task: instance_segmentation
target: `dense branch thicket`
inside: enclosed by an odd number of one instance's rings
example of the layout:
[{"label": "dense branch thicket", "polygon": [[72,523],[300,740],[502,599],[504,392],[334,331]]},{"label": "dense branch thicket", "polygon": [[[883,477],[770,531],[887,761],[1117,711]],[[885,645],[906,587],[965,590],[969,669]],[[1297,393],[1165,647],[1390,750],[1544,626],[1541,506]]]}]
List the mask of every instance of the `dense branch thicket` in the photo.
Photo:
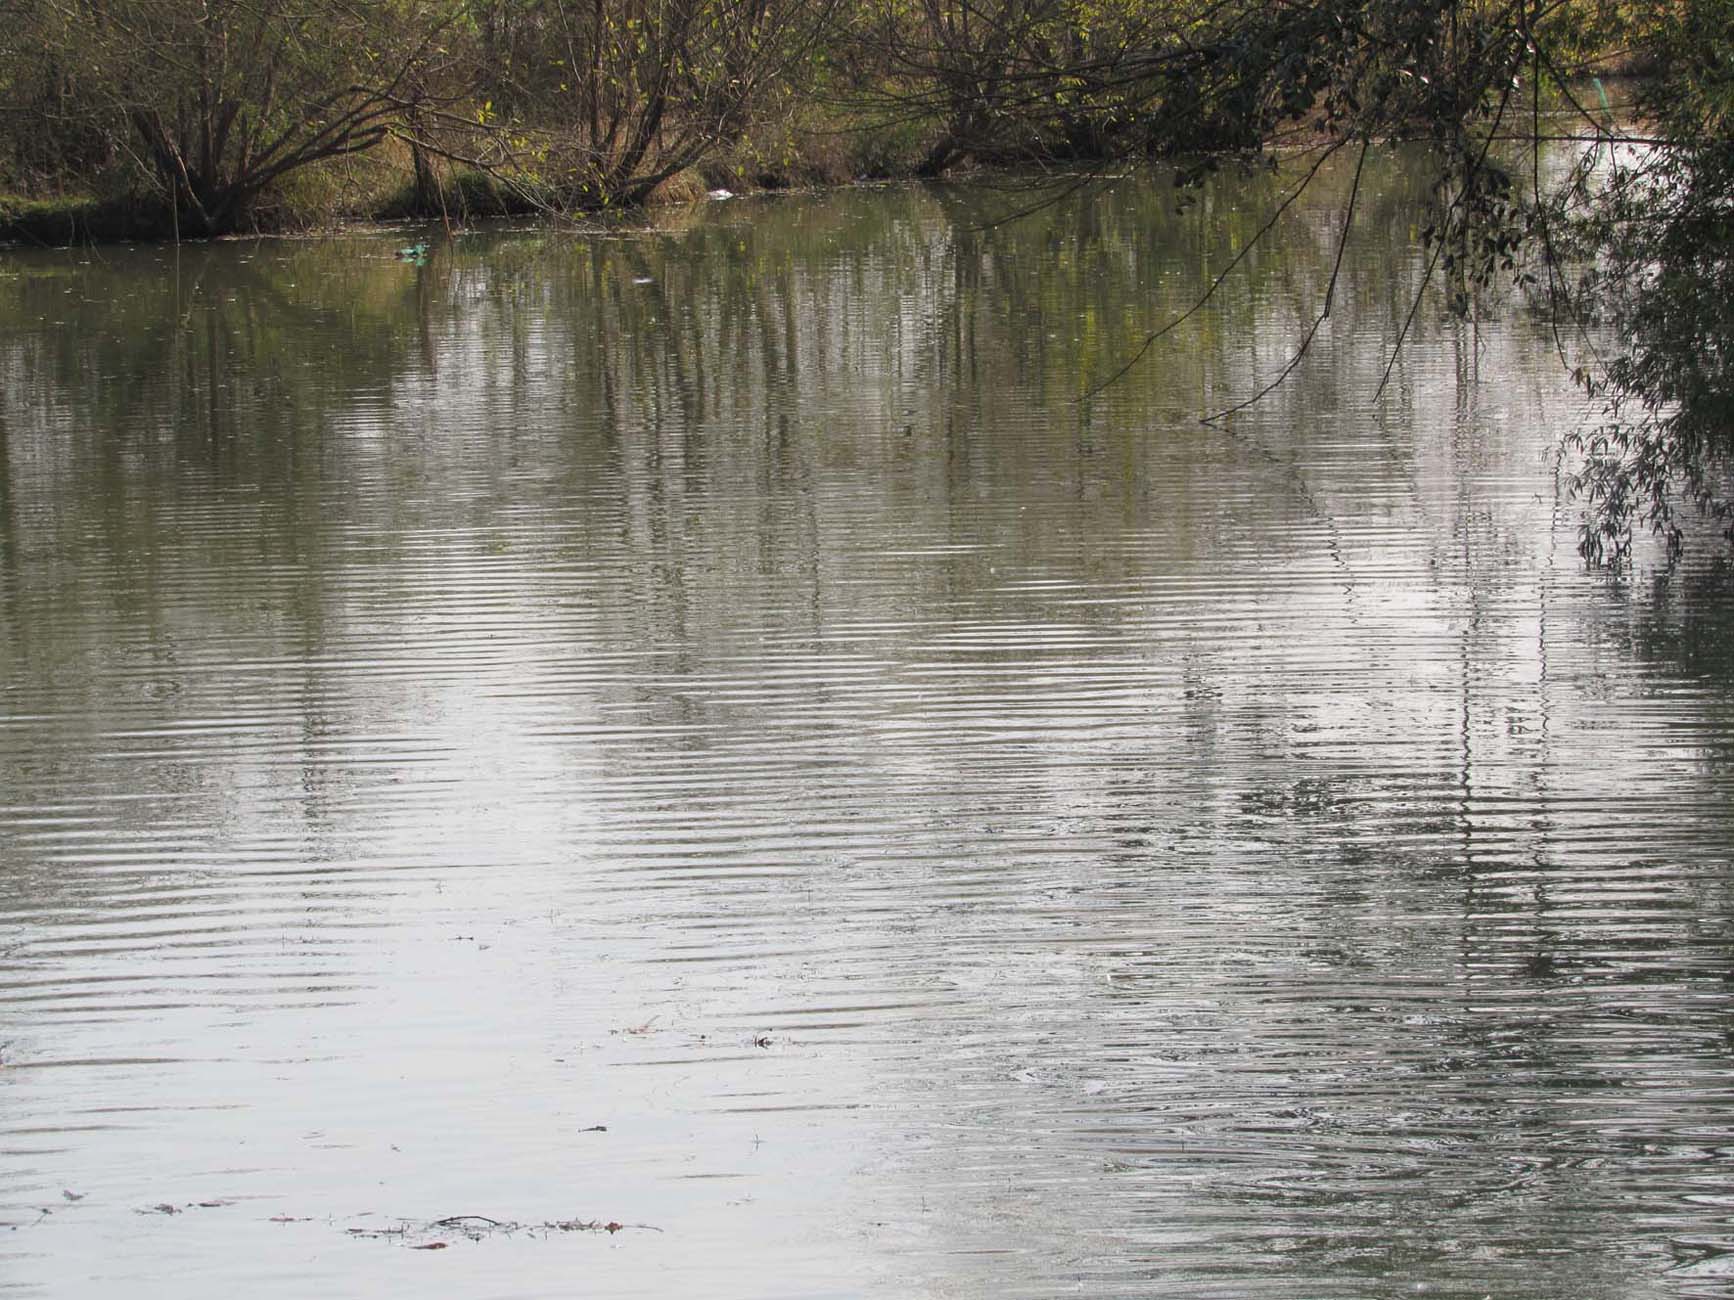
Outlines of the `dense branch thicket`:
[{"label": "dense branch thicket", "polygon": [[910,169],[934,176],[964,163],[1080,163],[1262,149],[1295,127],[1336,139],[1423,135],[1456,149],[1459,185],[1487,203],[1494,171],[1474,163],[1477,127],[1497,120],[1518,85],[1554,87],[1639,29],[1625,8],[1578,0],[1438,4],[1415,0],[603,0],[307,0],[291,8],[267,0],[0,0],[0,181],[15,189],[132,187],[165,203],[195,231],[244,227],[276,184],[294,172],[391,143],[416,166],[438,159],[473,167],[570,207],[638,200],[668,177],[792,116],[833,131],[902,130],[911,144]]},{"label": "dense branch thicket", "polygon": [[[398,180],[399,195],[359,206],[436,214],[473,191],[500,205],[575,210],[641,202],[672,179],[729,158],[756,157],[770,176],[799,170],[801,150],[850,152],[845,172],[903,170],[933,177],[967,164],[1094,166],[1144,158],[1181,158],[1180,179],[1199,177],[1221,158],[1296,142],[1325,151],[1395,139],[1427,141],[1437,161],[1436,217],[1425,232],[1429,277],[1447,310],[1470,311],[1482,287],[1509,276],[1548,303],[1586,386],[1607,400],[1605,425],[1579,440],[1577,484],[1592,510],[1584,544],[1590,559],[1620,561],[1646,527],[1678,549],[1692,507],[1733,526],[1730,348],[1734,219],[1734,0],[1070,0],[374,0],[302,0],[0,0],[0,196],[78,194],[131,209],[164,234],[218,234],[285,219],[300,187],[365,159]],[[1564,187],[1543,187],[1540,151],[1561,142],[1581,159]],[[1637,111],[1615,121],[1601,77],[1638,74]],[[1580,327],[1599,315],[1619,345],[1599,357]]]},{"label": "dense branch thicket", "polygon": [[[12,6],[0,78],[5,86],[17,170],[54,176],[132,162],[134,179],[159,200],[179,228],[191,234],[222,234],[241,225],[277,181],[312,164],[373,149],[398,117],[398,97],[440,56],[438,37],[452,19],[424,0],[292,8],[260,0],[21,0]],[[41,142],[66,142],[67,156],[46,154]]]},{"label": "dense branch thicket", "polygon": [[1585,168],[1561,203],[1575,203],[1577,252],[1586,265],[1574,305],[1584,318],[1601,317],[1621,345],[1610,355],[1578,369],[1586,388],[1605,397],[1605,421],[1573,442],[1580,459],[1575,484],[1589,507],[1582,549],[1594,561],[1619,563],[1629,558],[1635,530],[1659,533],[1672,557],[1679,555],[1691,516],[1707,517],[1734,541],[1734,5],[1697,3],[1669,7],[1648,34],[1647,48],[1669,71],[1646,85],[1639,98],[1638,117],[1646,144],[1633,148],[1606,147],[1590,156],[1603,164],[1598,175]]},{"label": "dense branch thicket", "polygon": [[832,0],[477,0],[463,8],[464,62],[449,100],[457,110],[404,117],[402,136],[414,149],[473,164],[500,178],[525,198],[571,209],[640,203],[665,181],[741,138],[762,114],[800,87],[816,40],[830,24]]}]

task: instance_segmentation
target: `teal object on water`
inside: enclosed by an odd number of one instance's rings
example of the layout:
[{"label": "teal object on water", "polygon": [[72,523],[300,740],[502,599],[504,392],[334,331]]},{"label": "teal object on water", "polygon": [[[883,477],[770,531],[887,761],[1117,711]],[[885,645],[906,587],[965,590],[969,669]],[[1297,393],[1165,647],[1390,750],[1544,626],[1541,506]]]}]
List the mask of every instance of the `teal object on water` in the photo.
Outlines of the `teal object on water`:
[{"label": "teal object on water", "polygon": [[426,263],[430,246],[425,241],[397,250],[397,256],[399,260],[421,265]]}]

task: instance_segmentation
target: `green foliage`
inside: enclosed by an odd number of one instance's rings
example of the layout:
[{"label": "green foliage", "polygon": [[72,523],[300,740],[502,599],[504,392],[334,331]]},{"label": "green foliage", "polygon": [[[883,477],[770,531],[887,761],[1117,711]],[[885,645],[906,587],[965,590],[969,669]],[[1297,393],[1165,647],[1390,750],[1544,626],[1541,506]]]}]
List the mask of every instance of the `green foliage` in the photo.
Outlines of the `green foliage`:
[{"label": "green foliage", "polygon": [[1640,149],[1600,150],[1601,168],[1573,192],[1583,211],[1575,226],[1577,249],[1596,258],[1580,281],[1579,302],[1595,305],[1613,326],[1622,350],[1579,373],[1587,387],[1605,401],[1605,420],[1573,443],[1580,460],[1573,483],[1590,509],[1581,547],[1591,561],[1618,564],[1630,559],[1635,532],[1659,534],[1670,556],[1680,554],[1692,515],[1706,516],[1734,540],[1734,8],[1721,0],[1699,0],[1672,8],[1651,30],[1652,49],[1671,71],[1642,94],[1638,109],[1653,144]]}]

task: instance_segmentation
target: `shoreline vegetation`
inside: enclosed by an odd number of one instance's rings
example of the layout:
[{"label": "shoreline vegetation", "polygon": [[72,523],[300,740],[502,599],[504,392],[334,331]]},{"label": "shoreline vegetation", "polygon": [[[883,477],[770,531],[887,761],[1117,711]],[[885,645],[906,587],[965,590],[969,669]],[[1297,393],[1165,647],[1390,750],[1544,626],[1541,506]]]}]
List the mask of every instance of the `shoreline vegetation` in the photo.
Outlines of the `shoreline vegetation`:
[{"label": "shoreline vegetation", "polygon": [[[705,201],[718,190],[738,195],[820,190],[864,183],[917,181],[926,147],[919,133],[902,129],[836,128],[780,132],[771,142],[743,140],[665,178],[629,203],[577,203],[526,178],[455,164],[435,165],[419,175],[409,150],[389,143],[366,156],[315,166],[250,209],[245,223],[215,233],[215,237],[293,235],[416,222],[442,223],[452,229],[505,218],[582,218]],[[194,226],[181,230],[176,211],[159,193],[130,189],[99,196],[100,178],[73,178],[23,191],[0,187],[0,244],[53,247],[112,242],[169,242],[214,237]],[[983,174],[989,169],[964,165],[947,170],[950,178]]]},{"label": "shoreline vegetation", "polygon": [[[583,219],[707,201],[720,191],[732,197],[827,190],[862,184],[1030,177],[1032,188],[1043,188],[1045,171],[1057,185],[1081,174],[1148,162],[1167,167],[1182,187],[1226,164],[1269,162],[1331,147],[1329,132],[1302,121],[1275,138],[1182,156],[1049,158],[1029,153],[979,160],[960,154],[941,169],[929,165],[941,135],[938,125],[906,122],[884,127],[873,125],[792,126],[785,124],[767,138],[744,138],[665,178],[626,204],[579,203],[528,178],[452,163],[417,166],[412,151],[389,142],[368,155],[316,165],[251,208],[245,223],[213,234],[180,224],[178,212],[160,193],[132,188],[99,196],[100,177],[63,179],[59,185],[22,193],[0,186],[0,252],[9,246],[64,247],[105,243],[168,243],[205,238],[294,236],[426,222],[455,230],[502,218]],[[1630,102],[1647,80],[1641,73],[1613,66],[1604,75],[1574,85],[1575,96],[1608,95],[1615,104]]]},{"label": "shoreline vegetation", "polygon": [[371,221],[440,220],[450,225],[490,216],[586,215],[702,196],[1035,167],[1078,171],[1154,160],[1173,164],[1183,185],[1230,159],[1280,151],[1297,138],[1322,146],[1416,138],[1438,145],[1445,185],[1491,215],[1476,159],[1496,133],[1539,134],[1542,111],[1584,104],[1589,83],[1605,105],[1604,79],[1659,70],[1681,1],[1460,0],[1443,7],[1426,0],[1096,0],[385,0],[362,7],[317,0],[287,10],[262,0],[10,0],[0,55],[0,239],[43,244],[296,232]]},{"label": "shoreline vegetation", "polygon": [[[306,177],[307,183],[268,197],[243,225],[216,234],[216,238],[296,235],[416,222],[441,223],[454,230],[491,220],[517,218],[577,218],[707,201],[717,191],[743,195],[822,190],[864,183],[911,182],[922,179],[916,152],[898,156],[892,142],[864,137],[865,147],[858,152],[823,139],[786,149],[772,163],[753,147],[727,152],[670,176],[627,206],[564,206],[557,195],[540,196],[532,186],[513,184],[479,169],[443,168],[431,186],[420,182],[408,159],[372,158],[365,167],[337,167]],[[101,197],[86,188],[18,194],[0,188],[0,245],[59,247],[112,242],[165,243],[213,236],[180,229],[172,207],[154,194],[127,193]],[[987,174],[981,168],[957,168],[951,178]]]}]

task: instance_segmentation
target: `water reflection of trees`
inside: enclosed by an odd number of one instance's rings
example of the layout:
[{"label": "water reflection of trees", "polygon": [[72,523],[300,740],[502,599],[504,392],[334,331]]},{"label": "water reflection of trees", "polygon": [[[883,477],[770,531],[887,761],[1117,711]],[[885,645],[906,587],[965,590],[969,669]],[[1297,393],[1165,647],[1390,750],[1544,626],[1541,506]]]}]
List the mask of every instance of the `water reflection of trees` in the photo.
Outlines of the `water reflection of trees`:
[{"label": "water reflection of trees", "polygon": [[[653,645],[669,674],[767,632],[818,645],[828,630],[853,622],[930,623],[959,616],[999,571],[1057,571],[1115,588],[1142,583],[1156,562],[1170,575],[1210,573],[1228,551],[1256,551],[1265,565],[1308,564],[1334,510],[1351,510],[1368,481],[1319,453],[1329,427],[1311,416],[1365,389],[1419,273],[1404,228],[1418,218],[1421,172],[1390,166],[1368,184],[1354,271],[1340,291],[1343,338],[1328,337],[1294,384],[1225,434],[1196,427],[1199,410],[1245,392],[1279,363],[1322,290],[1347,175],[1326,175],[1210,311],[1091,406],[1075,398],[1195,295],[1201,278],[1255,232],[1284,176],[1226,177],[1183,215],[1159,178],[1131,177],[1000,226],[1004,197],[957,189],[899,190],[720,208],[691,228],[575,237],[528,233],[458,241],[422,269],[398,264],[379,241],[122,253],[105,263],[30,262],[1,285],[13,324],[6,338],[9,497],[55,504],[8,553],[13,562],[111,575],[79,593],[92,629],[149,620],[147,639],[261,637],[303,660],[392,613],[372,586],[336,580],[347,565],[382,571],[417,554],[429,530],[470,561],[500,546],[497,580],[531,598],[536,568],[619,550],[621,592],[600,632],[615,649]],[[1392,456],[1411,510],[1428,496],[1423,481],[1459,473],[1450,450],[1397,440]],[[232,600],[176,601],[190,567],[252,580],[269,610]],[[13,617],[14,648],[45,675],[63,675],[62,628]],[[871,553],[964,541],[973,551],[893,562],[894,584],[844,581]],[[502,523],[523,494],[564,494],[575,508],[546,527]],[[1062,617],[1116,636],[1128,606],[1080,602]],[[1401,370],[1394,423],[1424,400],[1426,379]],[[189,532],[184,509],[216,497],[228,513]],[[652,709],[665,682],[630,687]],[[1029,617],[1052,620],[1058,611],[1032,597]],[[1336,540],[1338,570],[1360,562]]]},{"label": "water reflection of trees", "polygon": [[[723,865],[785,867],[840,911],[872,894],[866,921],[926,945],[914,971],[859,969],[865,981],[956,980],[971,993],[900,1061],[951,1086],[906,1099],[920,1124],[1051,1138],[1100,1195],[1078,1199],[1102,1230],[1144,1234],[1158,1209],[1206,1268],[1211,1217],[1274,1206],[1304,1222],[1270,1267],[1383,1276],[1378,1229],[1417,1212],[1468,1231],[1496,1214],[1569,1243],[1597,1287],[1617,1264],[1581,1235],[1601,1220],[1572,1164],[1623,1160],[1644,1125],[1668,1142],[1720,1127],[1711,1037],[1688,1019],[1719,968],[1722,818],[1713,802],[1682,818],[1665,786],[1714,769],[1645,768],[1597,745],[1655,735],[1678,716],[1609,686],[1611,664],[1715,675],[1714,638],[1662,602],[1651,620],[1612,620],[1550,559],[1558,522],[1534,426],[1560,391],[1510,327],[1427,339],[1398,370],[1388,406],[1362,410],[1420,273],[1408,231],[1422,194],[1399,167],[1374,176],[1333,322],[1292,384],[1220,430],[1195,415],[1246,394],[1280,365],[1323,291],[1344,177],[1326,181],[1208,313],[1088,407],[1074,399],[1178,309],[1261,221],[1279,177],[1228,178],[1183,217],[1148,177],[987,229],[998,201],[962,190],[899,190],[717,208],[689,230],[466,238],[414,269],[368,241],[186,252],[118,255],[108,266],[29,262],[4,282],[1,621],[8,685],[88,717],[157,720],[214,715],[237,679],[183,651],[217,646],[251,668],[304,786],[295,815],[335,830],[305,853],[338,860],[386,778],[343,763],[342,742],[496,729],[556,767],[543,793],[683,845],[726,802],[742,843],[703,841]],[[37,784],[128,780],[87,736],[44,728],[0,759],[0,775]],[[235,786],[272,780],[240,763],[190,766],[187,824],[215,835],[218,810],[263,816]],[[1033,1060],[1098,1071],[1106,1092],[1037,1102],[1005,1080]],[[707,911],[806,924],[779,877],[702,900]],[[1627,1103],[1630,1088],[1672,1071],[1706,1084],[1675,1118]],[[949,1142],[911,1163],[997,1211]],[[1575,1148],[1533,1135],[1572,1105],[1595,1121]],[[1420,1230],[1400,1239],[1419,1275],[1444,1267],[1442,1247]],[[1664,1199],[1688,1155],[1620,1193]],[[1688,707],[1720,745],[1721,694],[1706,689]],[[1610,821],[1641,808],[1643,855]],[[1391,1171],[1437,1175],[1392,1194]],[[1000,975],[963,986],[972,960]]]}]

